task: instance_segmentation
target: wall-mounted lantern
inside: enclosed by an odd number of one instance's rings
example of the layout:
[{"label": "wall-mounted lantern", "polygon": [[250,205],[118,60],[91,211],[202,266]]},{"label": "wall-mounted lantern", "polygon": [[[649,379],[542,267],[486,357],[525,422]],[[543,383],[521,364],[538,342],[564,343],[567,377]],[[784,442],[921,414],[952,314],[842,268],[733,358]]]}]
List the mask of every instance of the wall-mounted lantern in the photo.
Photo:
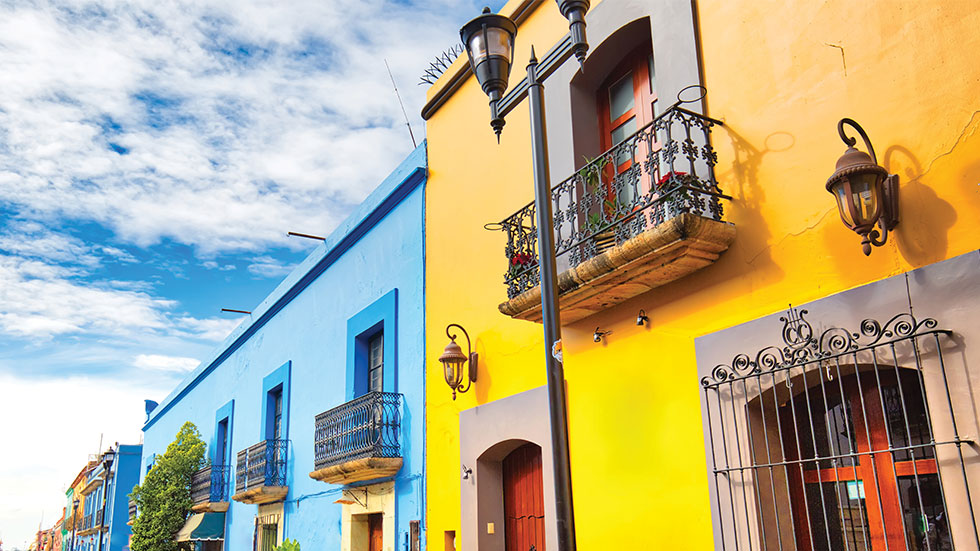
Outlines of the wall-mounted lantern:
[{"label": "wall-mounted lantern", "polygon": [[[826,184],[826,189],[835,197],[841,219],[847,227],[863,237],[862,248],[865,255],[870,255],[872,245],[881,246],[886,243],[888,234],[898,223],[898,176],[889,173],[878,164],[872,145],[863,128],[852,119],[844,118],[838,122],[838,133],[848,148],[837,162],[835,171]],[[857,150],[854,146],[857,140],[845,135],[844,124],[851,126],[864,140],[868,153]],[[875,228],[876,224],[881,231]]]},{"label": "wall-mounted lantern", "polygon": [[603,337],[607,335],[612,333],[612,331],[601,331],[600,327],[596,327],[593,336],[593,340],[595,343],[599,343],[602,341]]},{"label": "wall-mounted lantern", "polygon": [[[438,359],[443,365],[445,381],[453,391],[453,400],[455,400],[457,392],[461,394],[468,391],[472,382],[477,381],[478,354],[471,351],[471,343],[468,334],[464,328],[457,324],[449,324],[446,329],[446,334],[451,340]],[[467,342],[467,352],[465,355],[461,348],[454,340],[458,337],[449,331],[454,327],[458,328],[465,335]],[[464,367],[468,363],[466,387],[463,389]]]}]

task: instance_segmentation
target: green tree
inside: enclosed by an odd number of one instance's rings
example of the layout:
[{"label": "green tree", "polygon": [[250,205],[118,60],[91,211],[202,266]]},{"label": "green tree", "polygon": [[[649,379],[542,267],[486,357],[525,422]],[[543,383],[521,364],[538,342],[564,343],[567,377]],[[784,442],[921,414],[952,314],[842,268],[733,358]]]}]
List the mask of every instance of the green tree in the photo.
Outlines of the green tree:
[{"label": "green tree", "polygon": [[276,551],[300,551],[300,544],[295,540],[287,540],[289,539],[283,541],[281,545],[277,547]]},{"label": "green tree", "polygon": [[130,496],[137,503],[138,515],[132,526],[132,551],[176,551],[178,547],[174,535],[182,527],[193,504],[190,493],[192,475],[205,466],[205,455],[206,447],[194,423],[186,422],[178,432],[175,439],[167,448],[144,478],[143,484],[135,486]]}]

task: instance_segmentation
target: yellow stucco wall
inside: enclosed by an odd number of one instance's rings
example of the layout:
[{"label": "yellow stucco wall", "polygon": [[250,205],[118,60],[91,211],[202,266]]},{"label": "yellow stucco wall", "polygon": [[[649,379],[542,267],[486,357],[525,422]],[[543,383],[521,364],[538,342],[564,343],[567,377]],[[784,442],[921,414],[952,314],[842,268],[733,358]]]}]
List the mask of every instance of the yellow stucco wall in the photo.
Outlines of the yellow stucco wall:
[{"label": "yellow stucco wall", "polygon": [[[708,114],[726,122],[711,138],[719,155],[718,180],[734,200],[726,205],[726,219],[737,226],[737,240],[715,265],[563,329],[573,485],[580,550],[604,550],[612,541],[626,548],[710,549],[712,541],[693,338],[799,304],[980,248],[980,69],[975,52],[980,51],[980,13],[971,1],[769,2],[719,0],[698,2]],[[444,531],[460,531],[458,411],[545,384],[541,325],[501,316],[496,307],[504,298],[504,234],[485,231],[482,224],[501,220],[532,199],[527,103],[511,112],[499,147],[489,127],[486,97],[471,77],[428,121],[429,175],[427,186],[427,333],[428,549],[444,550]],[[885,246],[864,257],[858,236],[843,226],[824,184],[844,146],[836,135],[836,122],[845,115],[856,119],[869,132],[882,165],[901,176],[901,223]],[[480,358],[479,380],[472,391],[452,401],[436,360],[446,343],[444,328],[450,322],[462,323],[475,339]],[[552,2],[544,2],[520,28],[512,84],[520,80],[531,42],[543,53],[568,29]],[[595,326],[614,331],[602,345],[591,342]],[[640,307],[652,318],[652,328],[633,325]],[[654,44],[657,55],[668,55],[669,45]]]}]

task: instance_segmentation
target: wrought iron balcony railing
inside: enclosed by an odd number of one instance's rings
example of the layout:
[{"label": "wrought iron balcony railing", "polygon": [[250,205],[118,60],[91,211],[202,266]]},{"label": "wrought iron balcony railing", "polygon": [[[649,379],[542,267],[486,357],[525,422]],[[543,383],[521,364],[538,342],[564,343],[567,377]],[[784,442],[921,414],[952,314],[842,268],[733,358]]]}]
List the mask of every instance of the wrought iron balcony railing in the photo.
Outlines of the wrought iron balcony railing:
[{"label": "wrought iron balcony railing", "polygon": [[137,505],[135,501],[130,497],[128,501],[128,505],[129,521],[131,522],[135,520],[137,515]]},{"label": "wrought iron balcony railing", "polygon": [[88,530],[93,528],[93,515],[87,515],[82,518],[80,530]]},{"label": "wrought iron balcony railing", "polygon": [[[721,122],[683,108],[676,103],[636,132],[588,163],[575,173],[553,187],[551,195],[556,253],[560,267],[572,268],[600,254],[613,245],[621,245],[630,239],[682,213],[691,213],[721,222],[723,214],[721,199],[731,199],[723,194],[715,178],[714,167],[718,158],[710,143],[710,129]],[[539,285],[536,215],[533,201],[494,226],[507,234],[505,253],[509,263],[505,278],[510,299]]]},{"label": "wrought iron balcony railing", "polygon": [[102,510],[98,510],[95,514],[94,527],[102,527],[104,524],[103,519],[104,521],[104,513]]},{"label": "wrought iron balcony railing", "polygon": [[401,457],[399,442],[401,393],[371,392],[318,415],[315,419],[315,437],[314,442],[315,458],[315,470],[363,458],[390,458]]},{"label": "wrought iron balcony railing", "polygon": [[191,493],[192,500],[196,504],[212,502],[223,502],[228,500],[228,492],[231,469],[231,465],[219,465],[217,466],[210,466],[198,471],[192,476]]},{"label": "wrought iron balcony railing", "polygon": [[268,439],[239,452],[238,451],[236,469],[236,492],[242,492],[254,488],[264,486],[286,486],[287,440]]}]

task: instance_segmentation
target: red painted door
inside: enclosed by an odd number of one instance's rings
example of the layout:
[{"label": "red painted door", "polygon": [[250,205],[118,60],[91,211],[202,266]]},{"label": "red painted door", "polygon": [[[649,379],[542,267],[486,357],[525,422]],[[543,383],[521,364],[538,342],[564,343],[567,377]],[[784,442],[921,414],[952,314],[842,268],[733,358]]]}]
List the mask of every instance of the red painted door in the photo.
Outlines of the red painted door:
[{"label": "red painted door", "polygon": [[369,542],[368,551],[382,551],[383,547],[383,513],[376,513],[368,515]]},{"label": "red painted door", "polygon": [[527,551],[533,546],[536,551],[545,551],[543,489],[541,447],[528,442],[511,452],[503,461],[503,472],[505,527],[505,551]]}]

